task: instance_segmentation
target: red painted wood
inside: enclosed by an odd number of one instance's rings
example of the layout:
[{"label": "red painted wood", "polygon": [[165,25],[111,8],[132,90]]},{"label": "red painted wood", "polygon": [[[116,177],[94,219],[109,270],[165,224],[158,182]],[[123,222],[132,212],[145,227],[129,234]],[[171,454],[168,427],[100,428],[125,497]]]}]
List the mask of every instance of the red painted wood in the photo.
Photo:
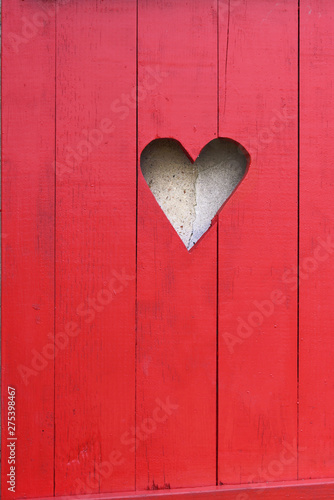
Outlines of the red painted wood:
[{"label": "red painted wood", "polygon": [[300,478],[328,477],[334,469],[333,450],[334,445],[333,366],[334,345],[333,340],[333,281],[334,277],[333,256],[333,241],[334,237],[333,224],[333,189],[334,175],[332,167],[334,120],[333,108],[330,104],[333,92],[331,78],[334,68],[334,37],[332,28],[334,20],[334,6],[331,1],[301,1],[300,20],[300,406],[300,446],[305,450],[300,456]]},{"label": "red painted wood", "polygon": [[225,484],[296,479],[297,461],[297,310],[296,291],[286,277],[285,272],[293,273],[297,262],[297,82],[298,2],[289,0],[277,3],[266,0],[253,2],[239,1],[237,8],[231,1],[230,10],[222,8],[220,14],[220,107],[219,134],[236,140],[246,147],[251,156],[251,164],[247,176],[219,216],[219,457],[219,481]]},{"label": "red painted wood", "polygon": [[[66,331],[67,346],[59,351],[56,360],[56,494],[69,494],[129,490],[135,487],[135,456],[131,448],[122,442],[121,436],[134,427],[135,411],[135,264],[136,240],[136,114],[132,96],[135,92],[136,76],[136,1],[97,2],[76,0],[60,7],[57,17],[57,178],[56,233],[57,243],[56,266],[56,334]],[[125,105],[121,115],[116,112],[120,101],[131,98],[131,102]]]},{"label": "red painted wood", "polygon": [[[331,91],[329,80],[333,53],[333,7],[327,0],[300,0],[300,278],[299,415],[297,411],[297,254],[298,146],[297,127],[298,75],[298,0],[246,2],[117,0],[113,2],[81,0],[51,2],[3,0],[3,101],[2,333],[2,499],[84,494],[75,498],[215,498],[239,500],[262,498],[328,499],[334,497],[334,480],[216,488],[216,447],[218,438],[218,481],[225,484],[274,482],[297,477],[297,461],[301,478],[333,476],[332,332],[332,244]],[[142,149],[155,137],[175,137],[195,160],[202,147],[217,135],[239,141],[251,153],[252,161],[248,175],[219,216],[219,221],[189,253],[156,203],[137,165]],[[16,389],[16,492],[8,493],[7,385]],[[216,432],[217,311],[219,331],[218,342],[218,436]],[[138,98],[138,136],[136,145],[136,93]],[[138,47],[135,41],[138,9]],[[297,451],[297,423],[301,424]]]},{"label": "red painted wood", "polygon": [[[46,10],[43,2],[24,2],[13,0],[2,4],[2,204],[2,430],[2,500],[24,497],[48,496],[53,494],[53,459],[54,407],[53,388],[54,384],[52,355],[46,359],[44,352],[53,342],[54,313],[53,308],[54,286],[54,161],[55,157],[54,92],[54,5],[49,5]],[[15,414],[8,415],[8,386],[15,388]],[[15,467],[15,492],[8,489],[10,466]],[[8,432],[8,417],[15,418],[15,436],[10,436]],[[15,463],[8,463],[11,451],[15,453]],[[41,19],[41,15],[46,25],[41,29]],[[8,437],[17,438],[12,442]],[[7,447],[14,442],[15,446]]]},{"label": "red painted wood", "polygon": [[[159,207],[139,170],[138,187],[138,268],[137,391],[136,424],[137,428],[136,480],[137,489],[146,489],[215,484],[216,474],[216,271],[216,226],[209,231],[198,246],[189,253]],[[155,2],[140,0],[138,4],[138,84],[138,159],[145,146],[156,137],[170,137],[179,140],[194,160],[207,142],[217,136],[217,103],[216,70],[217,62],[216,1],[194,2],[163,1]],[[174,406],[158,414],[162,403],[169,401]]]},{"label": "red painted wood", "polygon": [[[155,499],[172,500],[176,499],[197,500],[254,500],[259,498],[263,498],[267,500],[281,500],[285,499],[294,500],[329,500],[334,498],[334,480],[329,479],[325,481],[321,480],[290,482],[281,482],[270,484],[261,484],[246,487],[241,485],[235,486],[196,488],[187,488],[175,490],[148,492],[133,492],[108,495],[91,495],[89,500],[112,500],[122,498],[122,500],[142,500]],[[75,498],[78,500],[85,500],[87,497],[79,495]],[[61,500],[68,500],[73,497],[65,496],[67,497],[57,497]]]}]

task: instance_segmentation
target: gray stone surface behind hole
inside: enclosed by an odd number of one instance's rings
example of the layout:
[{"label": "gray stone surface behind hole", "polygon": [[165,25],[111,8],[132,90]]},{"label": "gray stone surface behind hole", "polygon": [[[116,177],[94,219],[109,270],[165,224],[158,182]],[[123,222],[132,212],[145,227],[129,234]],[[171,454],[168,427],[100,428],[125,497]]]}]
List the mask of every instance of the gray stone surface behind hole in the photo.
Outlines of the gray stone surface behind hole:
[{"label": "gray stone surface behind hole", "polygon": [[146,181],[157,201],[172,225],[179,235],[186,247],[188,247],[192,233],[193,224],[195,220],[196,214],[195,210],[196,202],[195,186],[197,175],[197,169],[188,158],[178,142],[170,139],[161,139],[152,142],[143,152],[141,156],[141,169]]},{"label": "gray stone surface behind hole", "polygon": [[213,219],[223,204],[229,197],[244,176],[247,166],[247,159],[238,144],[228,139],[216,139],[207,144],[193,165],[179,143],[172,139],[158,139],[149,144],[141,154],[141,169],[148,185],[165,214],[187,248],[189,250],[209,228]]},{"label": "gray stone surface behind hole", "polygon": [[237,144],[232,141],[217,139],[210,142],[202,151],[196,162],[198,169],[198,174],[195,186],[196,198],[196,217],[193,226],[193,233],[191,238],[189,247],[193,246],[209,228],[213,219],[221,207],[231,194],[242,179],[245,173],[247,166],[247,160]]}]

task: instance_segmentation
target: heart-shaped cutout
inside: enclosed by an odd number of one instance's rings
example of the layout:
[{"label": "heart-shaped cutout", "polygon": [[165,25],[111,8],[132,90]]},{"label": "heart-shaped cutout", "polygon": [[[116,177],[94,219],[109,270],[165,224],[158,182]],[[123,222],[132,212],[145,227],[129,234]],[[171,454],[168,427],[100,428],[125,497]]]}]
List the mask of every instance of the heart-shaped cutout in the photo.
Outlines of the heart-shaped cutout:
[{"label": "heart-shaped cutout", "polygon": [[192,248],[210,227],[213,220],[223,205],[235,190],[245,176],[250,162],[250,155],[238,142],[225,138],[218,138],[209,142],[201,151],[195,162],[191,160],[179,142],[174,139],[156,139],[149,143],[142,152],[140,162],[141,170],[146,181],[156,200],[168,219],[188,250]]}]

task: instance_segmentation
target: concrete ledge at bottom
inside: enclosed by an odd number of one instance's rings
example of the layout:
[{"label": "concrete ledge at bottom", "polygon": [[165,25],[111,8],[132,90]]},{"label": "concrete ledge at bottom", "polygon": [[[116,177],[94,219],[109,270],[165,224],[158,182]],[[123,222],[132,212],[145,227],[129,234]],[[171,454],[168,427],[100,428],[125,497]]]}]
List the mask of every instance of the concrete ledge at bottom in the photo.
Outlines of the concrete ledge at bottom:
[{"label": "concrete ledge at bottom", "polygon": [[[207,487],[189,488],[148,491],[95,494],[60,496],[55,498],[58,500],[68,500],[72,499],[79,500],[146,500],[154,499],[169,500],[264,500],[334,500],[334,478],[332,479],[320,479],[264,483],[236,485],[230,485]],[[44,500],[50,500],[55,497],[45,498],[44,496]]]}]

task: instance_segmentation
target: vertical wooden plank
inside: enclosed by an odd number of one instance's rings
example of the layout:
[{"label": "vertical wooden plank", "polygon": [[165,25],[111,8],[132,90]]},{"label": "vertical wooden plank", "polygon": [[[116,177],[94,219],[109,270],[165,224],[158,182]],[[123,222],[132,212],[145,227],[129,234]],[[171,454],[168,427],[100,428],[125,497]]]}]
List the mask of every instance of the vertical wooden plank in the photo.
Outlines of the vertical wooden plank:
[{"label": "vertical wooden plank", "polygon": [[[3,0],[2,5],[2,265],[2,499],[53,495],[54,377],[53,355],[52,351],[54,320],[54,196],[55,134],[54,119],[55,97],[54,81],[55,49],[55,8],[41,1],[25,2],[18,0]],[[8,413],[8,386],[15,388],[15,412]],[[9,477],[10,467],[14,467],[15,477]],[[8,418],[16,427],[8,428]]]},{"label": "vertical wooden plank", "polygon": [[334,3],[327,1],[301,1],[300,16],[300,406],[300,446],[305,450],[300,456],[300,478],[328,477],[333,475],[334,418],[333,395],[333,356],[334,352],[333,339],[333,328],[334,314],[332,305],[334,272],[333,259],[334,218],[333,213],[333,188],[334,176],[332,164],[334,127],[332,102],[333,90],[331,80],[334,68],[334,37],[333,33],[334,11]]},{"label": "vertical wooden plank", "polygon": [[56,361],[56,494],[67,494],[130,490],[135,488],[135,453],[121,441],[122,435],[134,427],[135,409],[135,294],[136,212],[136,114],[135,110],[136,60],[136,0],[105,2],[101,0],[74,0],[60,8],[57,18],[57,114],[56,289],[57,295],[56,332],[67,346],[59,349]]},{"label": "vertical wooden plank", "polygon": [[[216,288],[217,272],[216,249],[216,224],[196,247],[189,253],[156,203],[139,169],[138,190],[138,278],[137,386],[136,425],[137,429],[136,478],[137,489],[157,489],[214,484],[216,479]],[[192,2],[138,0],[138,161],[143,148],[155,138],[171,137],[179,141],[194,160],[204,145],[217,136],[217,24],[216,1],[203,2],[199,0]]]},{"label": "vertical wooden plank", "polygon": [[297,162],[298,42],[297,1],[286,0],[278,3],[265,0],[220,3],[220,121],[219,134],[235,139],[249,151],[251,158],[250,172],[219,216],[219,483],[265,482],[296,478],[297,465],[297,310],[296,287],[297,243],[297,187],[298,171]]}]

